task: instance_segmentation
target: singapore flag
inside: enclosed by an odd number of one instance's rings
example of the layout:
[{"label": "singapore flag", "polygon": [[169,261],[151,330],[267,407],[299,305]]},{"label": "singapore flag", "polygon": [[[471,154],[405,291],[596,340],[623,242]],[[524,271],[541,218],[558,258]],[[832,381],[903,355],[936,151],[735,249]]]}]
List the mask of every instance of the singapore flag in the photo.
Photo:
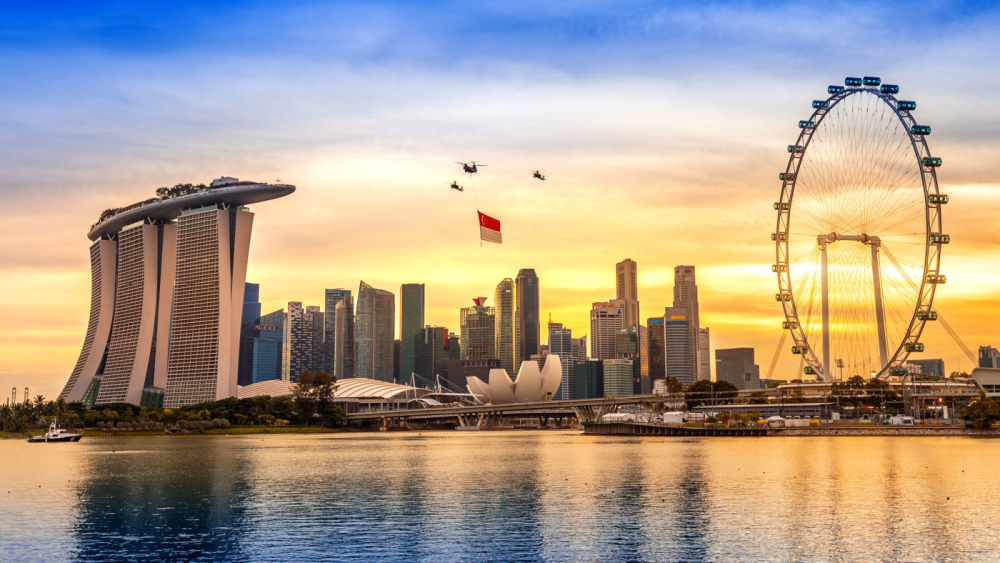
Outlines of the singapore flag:
[{"label": "singapore flag", "polygon": [[481,212],[478,212],[480,226],[481,240],[501,244],[502,242],[502,237],[500,229],[500,224],[499,220],[486,215]]}]

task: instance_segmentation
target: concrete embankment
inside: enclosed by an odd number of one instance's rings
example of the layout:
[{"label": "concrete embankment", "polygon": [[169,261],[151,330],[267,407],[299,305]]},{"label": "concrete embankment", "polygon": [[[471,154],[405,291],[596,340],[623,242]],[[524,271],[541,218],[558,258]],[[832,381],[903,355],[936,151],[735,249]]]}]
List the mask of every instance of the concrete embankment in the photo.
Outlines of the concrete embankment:
[{"label": "concrete embankment", "polygon": [[867,427],[826,425],[817,427],[791,428],[745,428],[727,427],[705,428],[661,424],[631,423],[594,423],[585,425],[584,435],[636,436],[720,436],[743,437],[784,436],[993,436],[1000,437],[1000,428],[978,429],[957,427],[923,426],[904,427],[894,426],[875,426]]}]

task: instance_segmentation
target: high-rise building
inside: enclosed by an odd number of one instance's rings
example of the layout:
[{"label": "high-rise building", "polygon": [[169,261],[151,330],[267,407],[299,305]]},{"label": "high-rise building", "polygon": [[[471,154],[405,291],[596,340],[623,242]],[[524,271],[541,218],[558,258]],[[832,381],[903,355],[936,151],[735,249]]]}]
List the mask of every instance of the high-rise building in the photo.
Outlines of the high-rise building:
[{"label": "high-rise building", "polygon": [[637,265],[635,261],[628,258],[616,265],[616,299],[625,301],[622,305],[624,316],[624,327],[636,326],[640,325],[638,293],[637,288]]},{"label": "high-rise building", "polygon": [[242,386],[247,385],[252,381],[253,342],[258,336],[256,325],[261,315],[261,305],[259,301],[259,284],[247,282],[245,286],[240,332],[238,370],[238,385]]},{"label": "high-rise building", "polygon": [[355,377],[355,326],[353,297],[348,293],[344,298],[339,301],[335,307],[335,360],[334,373],[339,380]]},{"label": "high-rise building", "polygon": [[988,345],[979,347],[979,367],[988,368],[1000,368],[1000,351],[993,347]]},{"label": "high-rise building", "polygon": [[716,380],[729,382],[741,390],[751,389],[755,390],[760,388],[759,366],[754,363],[754,348],[735,348],[733,349],[719,349],[715,351],[716,365]]},{"label": "high-rise building", "polygon": [[687,316],[689,308],[683,307],[667,307],[664,314],[666,375],[674,377],[684,386],[692,385],[697,379],[696,363],[692,357],[695,351],[695,347],[691,345],[692,334]]},{"label": "high-rise building", "polygon": [[320,306],[307,306],[305,314],[306,320],[309,328],[310,350],[309,358],[307,368],[311,373],[318,373],[323,371],[325,366],[324,353],[325,317]]},{"label": "high-rise building", "polygon": [[626,397],[634,395],[634,375],[636,370],[633,365],[634,360],[628,359],[610,359],[602,361],[603,365],[603,375],[604,395],[608,397]]},{"label": "high-rise building", "polygon": [[496,318],[496,334],[495,338],[497,350],[496,356],[500,361],[501,368],[506,370],[510,374],[516,373],[515,366],[520,365],[515,362],[516,349],[515,342],[515,311],[517,305],[514,280],[505,277],[497,286],[494,293],[494,306]]},{"label": "high-rise building", "polygon": [[324,371],[330,374],[334,374],[336,370],[336,306],[346,297],[351,296],[351,291],[346,289],[339,288],[335,289],[326,289],[324,299]]},{"label": "high-rise building", "polygon": [[603,373],[604,361],[597,359],[591,359],[574,362],[574,382],[572,398],[576,400],[601,398],[605,397]]},{"label": "high-rise building", "polygon": [[120,401],[151,405],[146,397],[173,407],[232,396],[236,393],[247,262],[253,214],[244,206],[293,193],[295,186],[262,184],[223,178],[206,187],[171,193],[166,189],[159,197],[105,212],[87,236],[95,242],[91,248],[92,287],[90,320],[81,355],[60,397],[68,401],[80,400],[89,392],[97,404]]},{"label": "high-rise building", "polygon": [[515,367],[519,366],[520,362],[527,361],[534,355],[539,354],[540,338],[539,299],[540,295],[539,286],[539,280],[534,269],[521,269],[515,280],[515,295],[517,306],[515,316],[515,331],[516,353]]},{"label": "high-rise building", "polygon": [[611,302],[595,302],[590,313],[590,356],[594,359],[613,359],[617,358],[616,349],[616,340],[618,331],[624,328],[624,311],[621,306],[616,306]]},{"label": "high-rise building", "polygon": [[647,353],[649,370],[648,375],[652,386],[658,380],[664,380],[666,376],[665,347],[665,331],[664,318],[660,317],[654,317],[647,320],[648,347]]},{"label": "high-rise building", "polygon": [[906,363],[913,365],[921,375],[943,377],[945,376],[945,368],[943,359],[908,359]]},{"label": "high-rise building", "polygon": [[[401,381],[401,375],[400,371],[401,363],[401,350],[402,348],[400,339],[395,339],[393,342],[393,377],[395,382],[398,383]],[[412,374],[410,374],[407,379],[412,379]]]},{"label": "high-rise building", "polygon": [[639,360],[639,337],[637,331],[633,325],[619,330],[616,335],[616,359],[627,359],[632,360],[633,376],[633,381],[632,394],[640,394],[645,391],[648,395],[649,390],[648,379],[647,380],[647,389],[643,390],[643,382],[641,374],[641,366]]},{"label": "high-rise building", "polygon": [[238,385],[245,386],[268,380],[281,379],[282,369],[282,357],[284,314],[284,310],[280,310],[263,316],[244,326],[240,350],[240,359]]},{"label": "high-rise building", "polygon": [[424,326],[425,322],[425,284],[403,284],[400,289],[401,305],[400,338],[401,342],[400,359],[400,383],[406,385],[412,385],[410,374],[415,372],[415,346],[417,336]]},{"label": "high-rise building", "polygon": [[699,328],[699,372],[699,379],[711,380],[710,343],[710,330],[707,326],[706,328]]},{"label": "high-rise building", "polygon": [[559,391],[554,399],[565,400],[573,397],[573,378],[575,358],[573,351],[573,343],[572,330],[559,323],[548,322],[548,353],[559,356],[562,369],[562,380]]},{"label": "high-rise building", "polygon": [[283,325],[282,380],[287,382],[294,383],[298,381],[298,375],[304,370],[310,369],[312,359],[313,345],[311,317],[307,318],[305,310],[300,302],[289,302],[284,318]]},{"label": "high-rise building", "polygon": [[482,305],[486,300],[476,299],[477,305],[460,309],[461,351],[461,360],[496,359],[495,326],[496,321],[494,308]]},{"label": "high-rise building", "polygon": [[687,329],[690,333],[687,339],[687,345],[692,348],[691,353],[684,356],[691,364],[689,370],[698,379],[711,379],[710,373],[702,374],[699,347],[699,306],[695,272],[695,267],[690,265],[682,265],[674,267],[674,298],[673,307],[686,309],[683,315],[687,323]]},{"label": "high-rise building", "polygon": [[461,343],[459,335],[451,332],[448,337],[448,360],[461,360]]},{"label": "high-rise building", "polygon": [[[447,376],[447,372],[449,357],[450,334],[447,328],[428,325],[418,331],[414,338],[415,364],[414,372],[426,379],[434,382],[436,375]],[[401,374],[405,378],[406,374]]]},{"label": "high-rise building", "polygon": [[355,317],[355,343],[356,353],[355,362],[356,376],[388,382],[394,382],[394,363],[393,358],[395,335],[395,296],[391,292],[374,288],[362,281],[360,286]]},{"label": "high-rise building", "polygon": [[245,284],[241,322],[241,326],[255,322],[261,315],[261,304],[259,301],[259,284],[246,282]]},{"label": "high-rise building", "polygon": [[588,359],[587,348],[587,335],[579,337],[574,337],[572,340],[572,356],[574,361],[584,361]]}]

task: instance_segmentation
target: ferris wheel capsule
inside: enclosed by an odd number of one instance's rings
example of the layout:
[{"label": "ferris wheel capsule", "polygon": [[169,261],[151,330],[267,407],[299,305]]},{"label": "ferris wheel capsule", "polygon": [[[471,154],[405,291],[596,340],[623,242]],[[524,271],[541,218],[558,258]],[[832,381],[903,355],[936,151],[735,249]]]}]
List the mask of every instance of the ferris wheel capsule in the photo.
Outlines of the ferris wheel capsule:
[{"label": "ferris wheel capsule", "polygon": [[845,86],[850,87],[857,87],[862,86],[863,82],[862,78],[850,77],[845,78]]},{"label": "ferris wheel capsule", "polygon": [[917,105],[915,101],[899,101],[897,104],[897,108],[900,110],[912,111],[916,109]]},{"label": "ferris wheel capsule", "polygon": [[846,89],[842,86],[836,85],[830,85],[828,88],[828,93],[832,95],[836,95],[844,92],[845,90]]},{"label": "ferris wheel capsule", "polygon": [[919,136],[928,135],[931,133],[931,127],[924,125],[913,125],[911,128],[911,133],[914,135],[921,135]]},{"label": "ferris wheel capsule", "polygon": [[893,95],[898,94],[899,90],[898,85],[882,84],[879,91],[883,94]]},{"label": "ferris wheel capsule", "polygon": [[863,86],[879,86],[881,83],[881,79],[878,77],[873,77],[867,76],[863,78]]}]

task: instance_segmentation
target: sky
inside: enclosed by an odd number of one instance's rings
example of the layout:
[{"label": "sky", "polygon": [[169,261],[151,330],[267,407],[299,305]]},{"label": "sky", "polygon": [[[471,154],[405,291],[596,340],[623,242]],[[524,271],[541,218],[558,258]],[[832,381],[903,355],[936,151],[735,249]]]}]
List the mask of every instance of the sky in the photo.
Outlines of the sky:
[{"label": "sky", "polygon": [[[290,197],[257,204],[247,281],[258,282],[265,313],[295,301],[321,306],[324,288],[357,288],[361,280],[396,293],[402,283],[426,283],[427,323],[458,329],[458,310],[523,268],[534,268],[540,278],[542,318],[569,325],[575,336],[588,334],[591,303],[614,298],[614,264],[628,257],[638,262],[641,315],[653,317],[672,304],[673,266],[696,265],[702,325],[712,328],[712,348],[753,347],[763,375],[768,373],[781,333],[770,234],[787,153],[814,101],[847,76],[874,75],[901,86],[901,98],[919,101],[919,120],[932,125],[931,150],[944,159],[938,182],[951,199],[943,214],[951,240],[941,263],[948,280],[934,304],[973,352],[981,344],[996,344],[1000,266],[999,90],[1000,11],[995,4],[971,2],[507,2],[56,2],[7,4],[0,15],[0,326],[0,389],[25,387],[50,397],[59,393],[80,352],[89,312],[90,276],[87,232],[102,210],[146,199],[159,187],[223,177],[297,185]],[[947,372],[972,366],[939,325],[925,330],[926,358],[944,358]],[[476,207],[502,222],[503,245],[479,244]],[[796,378],[799,365],[785,343],[772,376]],[[474,179],[461,174],[456,160],[488,163]],[[447,188],[454,179],[468,188],[461,194]],[[546,171],[545,183],[530,177],[534,168]]]}]

